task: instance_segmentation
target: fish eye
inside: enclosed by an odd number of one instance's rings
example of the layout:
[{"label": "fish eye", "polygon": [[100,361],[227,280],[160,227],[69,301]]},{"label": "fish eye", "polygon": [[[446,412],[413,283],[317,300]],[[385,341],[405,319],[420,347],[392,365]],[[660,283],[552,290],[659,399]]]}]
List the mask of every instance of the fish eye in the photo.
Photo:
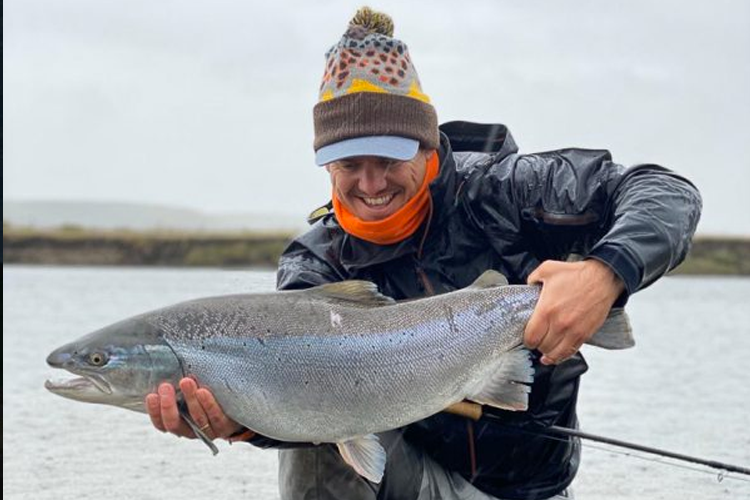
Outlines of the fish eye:
[{"label": "fish eye", "polygon": [[88,359],[89,363],[95,366],[103,366],[108,361],[107,356],[103,353],[97,352],[89,354]]}]

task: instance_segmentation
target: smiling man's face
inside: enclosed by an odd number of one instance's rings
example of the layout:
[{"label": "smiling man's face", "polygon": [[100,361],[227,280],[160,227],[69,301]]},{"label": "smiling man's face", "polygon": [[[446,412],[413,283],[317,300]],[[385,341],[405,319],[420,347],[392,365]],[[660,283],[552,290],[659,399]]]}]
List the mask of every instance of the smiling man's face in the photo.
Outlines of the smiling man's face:
[{"label": "smiling man's face", "polygon": [[418,191],[425,177],[427,156],[425,151],[419,150],[414,158],[404,161],[393,160],[381,157],[371,156],[356,157],[338,161],[326,165],[337,198],[353,215],[364,221],[375,221],[383,219],[393,214],[406,204]]}]

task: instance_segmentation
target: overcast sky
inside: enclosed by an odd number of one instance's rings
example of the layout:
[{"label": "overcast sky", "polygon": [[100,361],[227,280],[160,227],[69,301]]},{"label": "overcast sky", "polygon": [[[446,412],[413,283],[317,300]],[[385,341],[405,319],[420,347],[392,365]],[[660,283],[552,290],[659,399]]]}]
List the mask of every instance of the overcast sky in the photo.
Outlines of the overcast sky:
[{"label": "overcast sky", "polygon": [[[304,1],[6,0],[3,5],[3,148],[3,200],[63,200],[132,201],[194,208],[210,212],[276,212],[303,216],[330,197],[326,172],[314,166],[312,116],[326,50],[338,40],[361,1],[312,2]],[[458,1],[405,2],[401,0],[368,3],[394,17],[396,36],[408,44],[424,88],[436,107],[440,122],[459,119],[507,124],[524,153],[572,146],[610,149],[619,163],[657,162],[682,173],[699,185],[705,199],[700,233],[750,234],[750,2],[744,0],[682,1]]]}]

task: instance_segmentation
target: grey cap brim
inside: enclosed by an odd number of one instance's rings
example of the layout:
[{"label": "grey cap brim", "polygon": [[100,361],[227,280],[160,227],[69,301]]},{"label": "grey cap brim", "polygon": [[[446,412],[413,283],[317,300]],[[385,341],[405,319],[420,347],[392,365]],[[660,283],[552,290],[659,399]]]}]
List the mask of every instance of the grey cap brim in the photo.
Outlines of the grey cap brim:
[{"label": "grey cap brim", "polygon": [[349,139],[327,145],[317,150],[315,161],[318,166],[323,166],[332,162],[348,158],[362,156],[377,156],[402,161],[409,160],[415,157],[418,151],[420,142],[414,139],[394,136],[369,136]]}]

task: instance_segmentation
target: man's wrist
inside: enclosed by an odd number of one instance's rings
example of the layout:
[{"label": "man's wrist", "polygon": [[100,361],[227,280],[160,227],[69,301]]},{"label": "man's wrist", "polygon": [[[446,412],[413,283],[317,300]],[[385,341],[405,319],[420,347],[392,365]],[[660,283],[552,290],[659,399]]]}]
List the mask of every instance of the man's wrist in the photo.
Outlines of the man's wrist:
[{"label": "man's wrist", "polygon": [[594,275],[594,279],[597,280],[609,289],[609,295],[613,303],[626,289],[624,282],[610,266],[603,262],[597,259],[590,258],[583,261]]}]

